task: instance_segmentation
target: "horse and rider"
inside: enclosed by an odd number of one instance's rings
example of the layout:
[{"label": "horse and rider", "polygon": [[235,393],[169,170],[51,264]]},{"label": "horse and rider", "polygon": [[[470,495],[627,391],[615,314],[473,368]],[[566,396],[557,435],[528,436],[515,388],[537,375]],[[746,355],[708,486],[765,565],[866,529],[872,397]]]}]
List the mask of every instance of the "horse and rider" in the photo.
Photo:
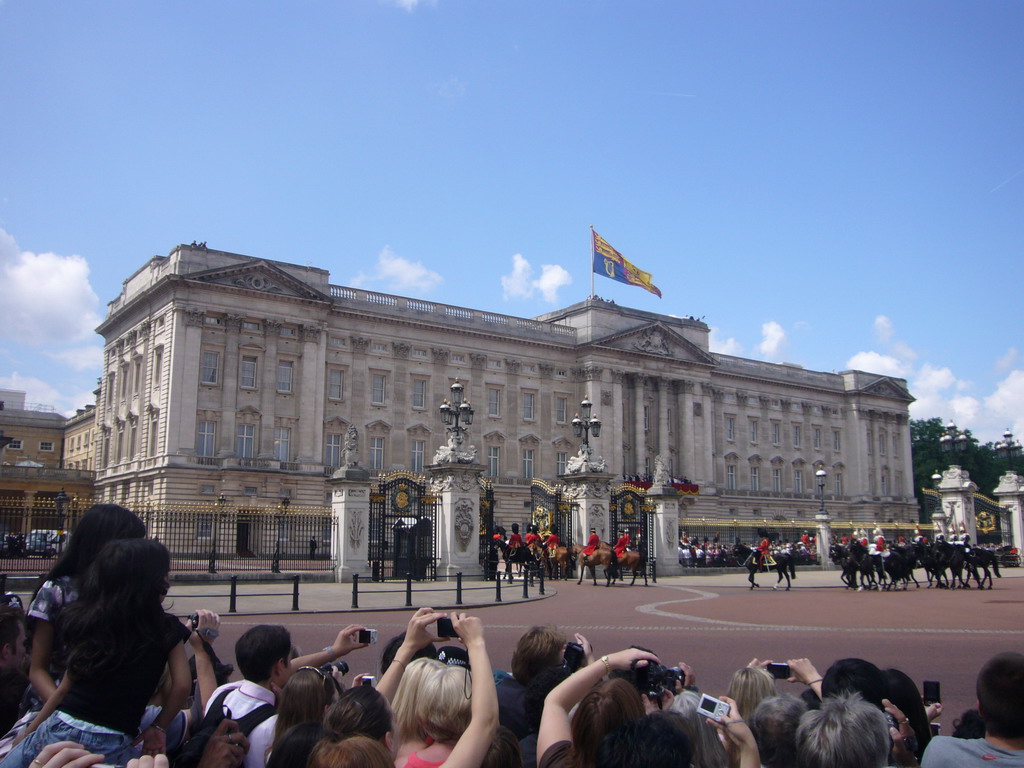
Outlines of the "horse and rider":
[{"label": "horse and rider", "polygon": [[771,536],[765,529],[758,529],[758,535],[761,539],[756,548],[749,547],[737,539],[733,547],[733,553],[737,561],[743,564],[747,571],[751,590],[760,586],[755,579],[755,574],[774,570],[778,575],[777,581],[772,590],[778,589],[783,579],[787,580],[785,590],[790,591],[792,579],[797,577],[795,567],[795,556],[790,552],[784,551],[772,552]]},{"label": "horse and rider", "polygon": [[610,587],[616,579],[622,580],[623,571],[628,571],[632,573],[631,585],[635,584],[637,577],[642,574],[647,587],[646,558],[643,547],[633,548],[628,531],[621,530],[614,547],[601,540],[595,528],[591,528],[587,543],[578,553],[579,578],[577,583],[582,583],[586,567],[590,569],[593,582],[596,587],[596,567],[601,566],[605,569],[606,585]]}]

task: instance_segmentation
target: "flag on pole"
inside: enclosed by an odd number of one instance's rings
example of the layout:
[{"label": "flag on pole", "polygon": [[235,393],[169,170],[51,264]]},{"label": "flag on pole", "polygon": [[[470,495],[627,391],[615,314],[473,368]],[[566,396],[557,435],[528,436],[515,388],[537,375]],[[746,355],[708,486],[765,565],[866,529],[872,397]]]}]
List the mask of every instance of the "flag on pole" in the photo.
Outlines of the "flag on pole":
[{"label": "flag on pole", "polygon": [[653,284],[651,274],[639,269],[626,259],[605,240],[592,229],[593,272],[626,284],[641,287],[661,298],[661,291]]}]

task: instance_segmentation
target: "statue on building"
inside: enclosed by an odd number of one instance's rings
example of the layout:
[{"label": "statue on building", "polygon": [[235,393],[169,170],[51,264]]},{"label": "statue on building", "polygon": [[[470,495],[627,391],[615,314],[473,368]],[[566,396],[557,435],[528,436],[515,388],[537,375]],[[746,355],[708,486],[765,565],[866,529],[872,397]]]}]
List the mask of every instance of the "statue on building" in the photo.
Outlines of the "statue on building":
[{"label": "statue on building", "polygon": [[594,455],[593,450],[588,444],[583,444],[580,448],[577,454],[568,460],[567,465],[567,474],[601,473],[606,472],[606,462],[602,457]]},{"label": "statue on building", "polygon": [[433,458],[433,464],[458,463],[471,464],[476,462],[476,449],[473,445],[463,448],[464,440],[464,428],[448,428],[447,443],[438,448]]},{"label": "statue on building", "polygon": [[662,486],[670,484],[671,478],[668,468],[667,463],[661,454],[655,456],[653,483],[656,486]]},{"label": "statue on building", "polygon": [[343,454],[343,466],[347,468],[354,468],[359,467],[359,442],[358,431],[354,425],[350,425],[346,433]]}]

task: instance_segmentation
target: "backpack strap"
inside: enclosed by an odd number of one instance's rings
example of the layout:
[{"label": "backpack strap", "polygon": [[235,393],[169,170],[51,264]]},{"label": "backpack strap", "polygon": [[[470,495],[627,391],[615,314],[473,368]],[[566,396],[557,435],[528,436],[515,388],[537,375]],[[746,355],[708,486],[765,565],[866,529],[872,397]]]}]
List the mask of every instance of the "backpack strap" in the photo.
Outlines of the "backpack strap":
[{"label": "backpack strap", "polygon": [[240,731],[247,736],[258,726],[272,716],[276,714],[276,707],[270,703],[265,703],[237,720]]},{"label": "backpack strap", "polygon": [[202,719],[193,732],[197,733],[205,727],[215,728],[223,717],[223,711],[224,703],[227,697],[232,692],[232,688],[223,692],[214,699],[208,707]]}]

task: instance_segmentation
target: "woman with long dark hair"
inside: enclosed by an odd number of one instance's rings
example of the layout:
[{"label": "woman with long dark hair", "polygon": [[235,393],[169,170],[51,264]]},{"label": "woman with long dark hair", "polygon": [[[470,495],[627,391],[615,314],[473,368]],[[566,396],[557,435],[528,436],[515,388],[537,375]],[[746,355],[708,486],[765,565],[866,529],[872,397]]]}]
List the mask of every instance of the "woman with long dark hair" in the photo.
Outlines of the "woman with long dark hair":
[{"label": "woman with long dark hair", "polygon": [[82,517],[75,529],[64,552],[43,579],[35,594],[27,614],[32,640],[29,679],[39,699],[39,707],[54,693],[66,663],[63,635],[59,620],[64,609],[78,598],[79,581],[105,544],[115,539],[140,539],[146,535],[145,525],[135,514],[123,507],[113,504],[98,504],[91,507]]},{"label": "woman with long dark hair", "polygon": [[[191,680],[183,646],[191,632],[176,618],[163,610],[162,601],[167,592],[170,558],[165,545],[150,539],[119,539],[105,545],[82,579],[78,599],[63,611],[62,624],[68,654],[66,672],[57,689],[34,720],[25,739],[0,764],[4,768],[26,768],[46,744],[69,740],[105,757],[106,762],[118,765],[139,754],[134,745],[141,741],[144,753],[154,755],[166,751],[166,728],[184,704]],[[172,678],[162,711],[152,724],[139,735],[138,727],[147,704],[167,664]]]}]

